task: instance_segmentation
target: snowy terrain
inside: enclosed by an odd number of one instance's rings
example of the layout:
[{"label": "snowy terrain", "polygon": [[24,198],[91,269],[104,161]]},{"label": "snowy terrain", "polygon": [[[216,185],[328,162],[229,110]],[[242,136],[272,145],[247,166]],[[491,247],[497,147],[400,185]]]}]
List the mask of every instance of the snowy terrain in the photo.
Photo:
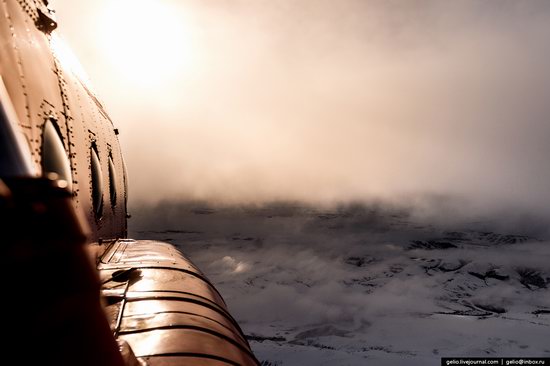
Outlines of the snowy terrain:
[{"label": "snowy terrain", "polygon": [[349,205],[331,209],[289,204],[274,204],[262,207],[218,208],[188,204],[164,204],[134,211],[131,236],[138,239],[156,239],[174,243],[202,269],[223,295],[232,313],[250,339],[253,350],[264,365],[439,365],[441,357],[457,356],[550,357],[550,244],[543,239],[507,231],[488,221],[453,224],[436,224],[414,216],[407,211],[376,206]]}]

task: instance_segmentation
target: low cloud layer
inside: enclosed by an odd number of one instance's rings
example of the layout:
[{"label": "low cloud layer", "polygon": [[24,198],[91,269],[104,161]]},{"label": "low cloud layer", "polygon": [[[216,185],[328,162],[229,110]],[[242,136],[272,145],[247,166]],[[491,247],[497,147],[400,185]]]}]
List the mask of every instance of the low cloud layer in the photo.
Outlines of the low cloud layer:
[{"label": "low cloud layer", "polygon": [[[520,207],[529,212],[544,213],[550,201],[550,143],[550,75],[546,67],[550,54],[550,4],[546,1],[360,1],[356,0],[336,1],[162,1],[185,26],[185,36],[166,34],[170,47],[179,48],[189,56],[176,72],[157,84],[141,85],[122,78],[109,64],[109,54],[103,50],[96,22],[106,1],[88,2],[84,13],[80,1],[56,0],[61,28],[84,64],[122,132],[121,137],[129,169],[132,202],[180,198],[213,200],[232,203],[273,201],[281,199],[320,202],[381,198],[397,200],[428,195],[460,197],[476,210],[490,207],[501,210]],[[135,82],[160,72],[168,57],[158,52],[155,63]],[[144,55],[154,48],[144,40],[139,46]]]},{"label": "low cloud layer", "polygon": [[550,246],[532,233],[514,231],[489,222],[443,224],[422,220],[405,210],[392,207],[351,205],[322,209],[302,205],[282,204],[253,207],[208,208],[203,205],[166,203],[141,210],[134,225],[133,237],[169,241],[178,247],[198,265],[223,295],[231,312],[253,341],[252,346],[257,356],[276,365],[364,365],[366,359],[377,365],[424,365],[440,361],[441,357],[464,355],[471,357],[514,355],[533,357],[547,355],[548,347],[545,336],[549,325],[550,275],[547,264],[550,257]]}]

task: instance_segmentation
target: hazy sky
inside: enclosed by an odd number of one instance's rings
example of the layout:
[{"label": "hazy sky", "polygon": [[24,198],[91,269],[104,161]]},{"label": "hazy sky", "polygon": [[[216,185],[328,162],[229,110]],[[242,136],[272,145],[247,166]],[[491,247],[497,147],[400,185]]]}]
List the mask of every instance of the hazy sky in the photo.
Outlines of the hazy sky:
[{"label": "hazy sky", "polygon": [[185,198],[248,202],[282,199],[325,201],[379,197],[394,198],[420,194],[453,194],[483,206],[519,206],[534,210],[545,209],[550,201],[550,70],[550,1],[479,0],[475,1],[249,0],[175,1],[167,0],[55,0],[61,32],[79,58],[118,127],[129,170],[132,201]]}]

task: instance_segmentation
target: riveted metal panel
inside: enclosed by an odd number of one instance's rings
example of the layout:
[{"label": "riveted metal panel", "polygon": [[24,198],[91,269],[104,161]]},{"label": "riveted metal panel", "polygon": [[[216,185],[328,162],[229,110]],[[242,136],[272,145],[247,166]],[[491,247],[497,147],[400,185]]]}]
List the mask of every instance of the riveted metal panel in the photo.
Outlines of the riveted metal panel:
[{"label": "riveted metal panel", "polygon": [[[0,23],[0,71],[24,133],[31,149],[32,159],[39,172],[41,171],[41,160],[42,132],[45,121],[54,120],[59,130],[71,166],[73,193],[73,203],[77,209],[83,209],[92,230],[91,240],[97,242],[126,236],[126,181],[124,165],[118,139],[113,124],[101,103],[85,82],[74,73],[71,62],[66,56],[64,47],[60,38],[48,26],[53,20],[52,13],[42,0],[0,0],[0,11],[5,21]],[[109,177],[108,163],[110,156],[117,173],[113,187],[117,187],[116,200],[107,205],[101,218],[96,217],[91,206],[91,194],[90,157],[88,151],[93,140],[96,144],[104,177]],[[110,203],[110,184],[104,187],[104,201]]]},{"label": "riveted metal panel", "polygon": [[199,359],[222,361],[226,363],[240,365],[254,365],[258,364],[251,352],[249,345],[237,322],[231,317],[221,296],[215,288],[208,280],[189,260],[170,244],[153,241],[142,241],[122,240],[114,243],[105,253],[99,266],[103,287],[103,293],[110,305],[106,308],[111,315],[111,326],[119,338],[128,342],[138,357],[154,357],[155,363],[179,357],[182,363],[193,355],[201,355]]}]

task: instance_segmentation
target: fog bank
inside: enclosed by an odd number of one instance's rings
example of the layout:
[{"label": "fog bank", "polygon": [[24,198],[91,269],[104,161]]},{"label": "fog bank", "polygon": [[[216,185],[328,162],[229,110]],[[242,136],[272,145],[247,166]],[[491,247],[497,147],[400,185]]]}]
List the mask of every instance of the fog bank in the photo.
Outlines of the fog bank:
[{"label": "fog bank", "polygon": [[[352,1],[155,1],[170,11],[173,23],[181,25],[156,40],[141,38],[130,51],[151,59],[134,79],[115,68],[105,47],[110,38],[102,38],[99,26],[113,36],[121,30],[113,19],[119,20],[129,38],[139,33],[144,23],[129,7],[106,23],[103,17],[108,1],[93,2],[56,0],[62,30],[82,62],[120,129],[129,172],[132,203],[167,200],[205,200],[228,203],[254,203],[278,200],[297,200],[317,203],[380,199],[415,202],[425,196],[458,198],[475,211],[516,209],[543,214],[550,199],[550,175],[548,167],[550,124],[550,75],[546,69],[550,53],[550,4],[546,1]],[[172,54],[179,57],[177,66],[165,76],[161,71],[171,67]],[[149,4],[145,0],[136,2],[136,8]],[[156,47],[162,39],[166,49]],[[139,56],[126,64],[138,62]]]}]

